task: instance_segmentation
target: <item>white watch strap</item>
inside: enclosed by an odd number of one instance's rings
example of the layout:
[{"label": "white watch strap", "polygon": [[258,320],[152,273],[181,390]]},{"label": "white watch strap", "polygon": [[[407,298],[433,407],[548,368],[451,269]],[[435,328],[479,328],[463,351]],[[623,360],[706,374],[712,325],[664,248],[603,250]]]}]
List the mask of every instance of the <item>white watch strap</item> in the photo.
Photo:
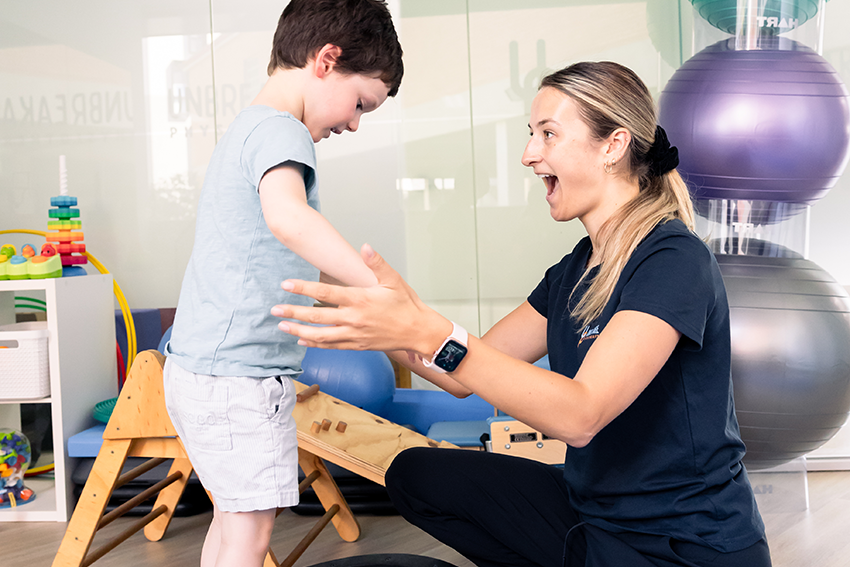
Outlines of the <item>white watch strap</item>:
[{"label": "white watch strap", "polygon": [[453,327],[450,335],[442,342],[440,346],[432,355],[430,359],[422,358],[423,365],[427,368],[440,373],[445,373],[445,371],[432,363],[436,357],[449,341],[453,340],[460,343],[465,347],[468,346],[468,334],[465,329],[454,322],[452,322]]}]

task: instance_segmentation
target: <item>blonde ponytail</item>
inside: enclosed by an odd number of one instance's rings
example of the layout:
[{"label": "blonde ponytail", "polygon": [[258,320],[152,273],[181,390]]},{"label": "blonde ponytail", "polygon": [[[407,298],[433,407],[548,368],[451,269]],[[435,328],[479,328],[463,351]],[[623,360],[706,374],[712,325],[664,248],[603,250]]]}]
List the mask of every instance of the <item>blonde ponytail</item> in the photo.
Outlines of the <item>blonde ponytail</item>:
[{"label": "blonde ponytail", "polygon": [[[585,293],[572,312],[572,316],[584,327],[599,316],[610,299],[622,271],[635,249],[657,225],[673,219],[681,219],[690,230],[694,230],[694,213],[686,185],[675,169],[652,180],[633,200],[626,204],[604,224],[600,231],[602,245],[599,270]],[[587,268],[579,283],[587,277],[591,268]]]}]

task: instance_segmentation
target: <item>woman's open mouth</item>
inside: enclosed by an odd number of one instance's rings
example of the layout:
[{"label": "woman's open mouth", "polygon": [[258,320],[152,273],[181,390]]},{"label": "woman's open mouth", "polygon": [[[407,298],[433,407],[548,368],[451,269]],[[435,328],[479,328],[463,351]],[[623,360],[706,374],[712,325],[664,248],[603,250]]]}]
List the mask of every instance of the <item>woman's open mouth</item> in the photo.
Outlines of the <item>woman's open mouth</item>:
[{"label": "woman's open mouth", "polygon": [[558,183],[558,179],[556,176],[548,174],[538,174],[538,176],[544,183],[546,187],[547,191],[547,198],[552,195],[555,190]]}]

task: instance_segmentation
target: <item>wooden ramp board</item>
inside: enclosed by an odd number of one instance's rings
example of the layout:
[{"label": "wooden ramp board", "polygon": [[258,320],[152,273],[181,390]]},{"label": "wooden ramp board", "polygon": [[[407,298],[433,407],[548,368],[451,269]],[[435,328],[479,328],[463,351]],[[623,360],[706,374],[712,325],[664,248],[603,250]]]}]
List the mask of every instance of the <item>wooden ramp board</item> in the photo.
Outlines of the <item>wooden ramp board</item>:
[{"label": "wooden ramp board", "polygon": [[[393,459],[403,450],[412,447],[457,447],[444,441],[439,443],[405,427],[393,423],[320,391],[295,404],[293,412],[297,427],[299,447],[324,459],[379,484],[384,485],[384,476]],[[295,380],[296,392],[303,392],[309,387]],[[340,422],[344,423],[345,427],[338,427]]]}]

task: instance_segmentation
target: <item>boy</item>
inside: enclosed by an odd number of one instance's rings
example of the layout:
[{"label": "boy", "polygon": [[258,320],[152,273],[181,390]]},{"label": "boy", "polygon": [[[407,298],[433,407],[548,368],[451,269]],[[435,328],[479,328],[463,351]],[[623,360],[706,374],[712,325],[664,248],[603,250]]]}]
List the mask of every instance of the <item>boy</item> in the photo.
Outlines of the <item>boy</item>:
[{"label": "boy", "polygon": [[300,300],[280,290],[284,278],[317,279],[320,271],[349,285],[368,286],[377,282],[357,253],[318,212],[314,144],[333,133],[356,130],[362,114],[374,110],[398,91],[403,72],[401,51],[388,8],[381,0],[292,0],[282,13],[274,38],[268,81],[249,107],[241,112],[215,147],[199,202],[194,247],[183,282],[163,377],[168,412],[202,483],[214,498],[214,517],[202,549],[201,566],[262,566],[277,509],[298,503],[298,475],[296,429],[291,413],[296,398],[291,378],[299,376],[305,349],[277,329],[277,321],[269,312],[272,305]]}]

